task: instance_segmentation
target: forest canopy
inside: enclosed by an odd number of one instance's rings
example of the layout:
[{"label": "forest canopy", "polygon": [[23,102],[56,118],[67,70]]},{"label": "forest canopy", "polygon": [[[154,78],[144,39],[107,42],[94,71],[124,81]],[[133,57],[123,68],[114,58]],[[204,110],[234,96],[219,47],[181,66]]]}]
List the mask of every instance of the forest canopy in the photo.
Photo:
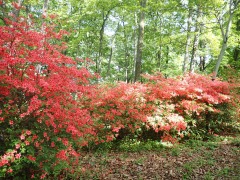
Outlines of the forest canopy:
[{"label": "forest canopy", "polygon": [[201,72],[206,74],[213,73],[214,79],[218,72],[222,75],[226,74],[226,67],[230,66],[238,69],[240,56],[239,53],[239,0],[203,0],[199,1],[177,0],[170,1],[148,0],[142,0],[138,1],[132,0],[94,0],[62,1],[56,0],[26,1],[20,0],[16,1],[8,0],[2,0],[0,4],[1,11],[0,16],[2,25],[6,24],[6,18],[15,19],[21,17],[28,18],[30,24],[30,17],[34,18],[36,29],[40,28],[42,23],[50,24],[54,24],[56,29],[66,31],[70,33],[63,38],[68,47],[63,53],[74,58],[79,65],[88,68],[91,72],[98,73],[103,81],[117,81],[134,82],[140,79],[140,74],[160,72],[167,77],[172,77],[187,72]]}]

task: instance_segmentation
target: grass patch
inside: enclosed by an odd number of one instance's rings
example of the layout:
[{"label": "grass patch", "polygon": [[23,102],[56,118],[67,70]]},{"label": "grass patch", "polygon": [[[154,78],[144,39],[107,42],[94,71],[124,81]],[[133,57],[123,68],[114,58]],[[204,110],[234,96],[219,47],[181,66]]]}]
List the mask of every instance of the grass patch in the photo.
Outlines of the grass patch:
[{"label": "grass patch", "polygon": [[129,140],[125,140],[120,142],[114,149],[117,151],[129,152],[133,152],[150,151],[162,151],[166,146],[162,143],[159,141],[154,141],[150,140],[143,142],[138,140],[130,139]]},{"label": "grass patch", "polygon": [[185,163],[184,165],[183,163],[183,169],[184,173],[183,174],[183,178],[189,179],[190,177],[190,180],[192,176],[195,172],[196,171],[200,171],[198,170],[202,168],[203,167],[208,166],[212,166],[217,162],[214,159],[210,158],[211,159],[207,159],[200,157],[190,162]]}]

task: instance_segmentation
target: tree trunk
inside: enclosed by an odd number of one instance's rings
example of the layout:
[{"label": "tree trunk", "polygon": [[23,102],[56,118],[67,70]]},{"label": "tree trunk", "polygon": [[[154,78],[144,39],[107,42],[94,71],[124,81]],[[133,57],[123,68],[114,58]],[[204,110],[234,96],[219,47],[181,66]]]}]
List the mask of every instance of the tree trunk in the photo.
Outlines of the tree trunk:
[{"label": "tree trunk", "polygon": [[[169,46],[166,46],[166,62],[165,69],[166,71],[169,67]],[[165,78],[169,77],[168,76],[168,75],[165,70]]]},{"label": "tree trunk", "polygon": [[236,46],[234,50],[234,56],[233,54],[234,61],[240,61],[240,44],[237,48]]},{"label": "tree trunk", "polygon": [[[224,33],[224,28],[222,23],[221,22],[220,20],[219,23],[222,34],[222,36],[223,40],[220,53],[218,57],[217,62],[215,66],[215,67],[212,79],[216,79],[220,65],[221,62],[224,56],[227,46],[227,44],[232,23],[232,19],[234,14],[234,10],[237,8],[237,4],[235,5],[233,1],[234,0],[230,0],[229,5],[229,17],[227,23],[226,29]],[[239,1],[238,2],[239,4]]]},{"label": "tree trunk", "polygon": [[[134,81],[135,73],[136,61],[137,57],[137,53],[138,39],[137,30],[139,29],[135,28],[133,32],[134,46],[134,60],[132,69],[131,82]],[[138,20],[137,13],[134,14],[135,23],[135,27],[138,27]]]},{"label": "tree trunk", "polygon": [[110,68],[112,60],[114,50],[114,46],[116,37],[116,33],[117,33],[119,28],[119,24],[118,22],[117,28],[114,35],[112,39],[111,45],[109,58],[107,70],[107,77],[110,77]]},{"label": "tree trunk", "polygon": [[160,44],[159,49],[157,53],[157,68],[160,73],[161,71],[161,66],[162,52],[162,44],[161,46]]},{"label": "tree trunk", "polygon": [[[205,53],[203,53],[198,57],[200,58],[199,69],[199,70],[203,72],[206,68],[206,57]],[[199,43],[200,48],[201,52],[202,50],[203,52],[206,47],[206,44],[202,38]],[[201,34],[201,29],[200,32]]]},{"label": "tree trunk", "polygon": [[[113,50],[114,46],[112,45],[111,45],[109,58],[107,70],[107,77],[110,77],[110,69],[113,55]],[[113,41],[112,44],[114,41],[113,39]]]},{"label": "tree trunk", "polygon": [[[237,47],[235,47],[233,57],[234,61],[240,61],[240,38],[239,40],[238,44],[239,43]],[[240,14],[238,14],[238,20],[236,24],[236,30],[239,34],[240,32]]]},{"label": "tree trunk", "polygon": [[123,26],[124,42],[124,51],[125,51],[124,55],[125,67],[124,66],[125,70],[125,82],[129,83],[130,79],[129,77],[130,73],[129,71],[130,61],[129,63],[130,59],[129,58],[130,56],[128,48],[127,35],[125,27],[124,18],[123,20]]},{"label": "tree trunk", "polygon": [[191,40],[190,38],[191,38],[190,34],[192,21],[192,10],[189,6],[189,10],[187,22],[187,36],[185,49],[185,53],[184,58],[182,70],[184,74],[186,71],[187,62],[189,61],[189,48]]},{"label": "tree trunk", "polygon": [[203,72],[205,70],[206,58],[205,56],[200,56],[200,59],[199,70]]},{"label": "tree trunk", "polygon": [[[135,73],[134,82],[138,81],[140,78],[142,62],[142,58],[143,44],[144,31],[145,21],[144,23],[145,19],[145,14],[144,10],[141,10],[140,14],[139,15],[139,30],[138,37],[137,52],[135,68]],[[140,4],[141,8],[145,9],[146,5],[147,0],[140,0]]]},{"label": "tree trunk", "polygon": [[101,70],[102,55],[103,43],[103,39],[105,28],[106,22],[110,14],[111,10],[109,10],[106,14],[105,16],[104,11],[102,13],[103,20],[100,31],[99,44],[98,56],[96,60],[96,74],[97,72],[100,76]]},{"label": "tree trunk", "polygon": [[194,72],[195,65],[197,61],[196,59],[199,41],[199,21],[200,13],[200,9],[198,6],[197,11],[197,15],[195,25],[195,31],[193,45],[191,57],[190,64],[190,72]]}]

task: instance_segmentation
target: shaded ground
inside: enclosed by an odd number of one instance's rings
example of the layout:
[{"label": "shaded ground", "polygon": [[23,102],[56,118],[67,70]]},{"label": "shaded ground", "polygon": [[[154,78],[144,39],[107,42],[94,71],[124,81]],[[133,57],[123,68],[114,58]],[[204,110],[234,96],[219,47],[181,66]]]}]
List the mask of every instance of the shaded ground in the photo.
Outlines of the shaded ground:
[{"label": "shaded ground", "polygon": [[146,151],[146,150],[138,152],[110,152],[100,151],[93,153],[87,153],[83,155],[82,164],[82,171],[84,172],[82,175],[82,179],[107,179],[111,180],[120,179],[132,179],[136,180],[143,179],[171,179],[219,179],[240,180],[240,142],[235,142],[237,143],[227,141],[215,142],[210,142],[204,143],[200,141],[193,141],[184,145],[176,145],[170,148],[164,148],[158,151]]}]

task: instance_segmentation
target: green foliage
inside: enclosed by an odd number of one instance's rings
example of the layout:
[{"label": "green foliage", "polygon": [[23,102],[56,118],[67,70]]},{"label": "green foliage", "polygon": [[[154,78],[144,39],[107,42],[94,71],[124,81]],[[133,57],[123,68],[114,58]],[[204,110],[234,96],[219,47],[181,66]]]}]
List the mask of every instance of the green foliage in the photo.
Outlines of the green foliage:
[{"label": "green foliage", "polygon": [[162,151],[164,147],[164,143],[163,145],[160,141],[154,141],[150,140],[146,141],[141,141],[134,139],[126,139],[119,142],[117,149],[117,150],[131,152],[149,151]]}]

